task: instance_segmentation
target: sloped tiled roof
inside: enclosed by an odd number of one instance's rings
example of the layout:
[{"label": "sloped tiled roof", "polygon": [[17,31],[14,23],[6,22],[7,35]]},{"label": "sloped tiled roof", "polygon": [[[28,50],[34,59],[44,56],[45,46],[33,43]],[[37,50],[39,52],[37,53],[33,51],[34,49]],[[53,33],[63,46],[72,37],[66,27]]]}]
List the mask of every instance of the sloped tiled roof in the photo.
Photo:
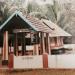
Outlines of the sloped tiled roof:
[{"label": "sloped tiled roof", "polygon": [[42,19],[42,22],[52,29],[53,30],[50,34],[50,37],[61,36],[71,36],[71,34],[70,34],[65,31],[60,27],[49,20]]},{"label": "sloped tiled roof", "polygon": [[2,30],[12,18],[16,15],[17,18],[17,15],[29,25],[30,27],[36,31],[46,32],[47,33],[51,33],[49,34],[50,36],[50,37],[63,36],[72,36],[70,34],[65,31],[57,25],[50,21],[51,20],[46,20],[44,19],[40,20],[36,18],[29,15],[27,15],[24,13],[18,12],[20,11],[15,11],[4,23],[0,26],[0,30]]},{"label": "sloped tiled roof", "polygon": [[1,25],[0,29],[4,28],[7,23],[16,15],[17,18],[17,15],[29,25],[35,30],[38,31],[49,33],[51,32],[51,29],[47,26],[44,24],[39,20],[31,16],[27,15],[24,14],[18,11],[15,11],[5,22]]},{"label": "sloped tiled roof", "polygon": [[41,20],[38,19],[28,15],[27,17],[26,17],[28,21],[32,23],[32,25],[34,25],[39,31],[46,32],[51,32],[52,30],[47,26],[43,23],[42,24]]}]

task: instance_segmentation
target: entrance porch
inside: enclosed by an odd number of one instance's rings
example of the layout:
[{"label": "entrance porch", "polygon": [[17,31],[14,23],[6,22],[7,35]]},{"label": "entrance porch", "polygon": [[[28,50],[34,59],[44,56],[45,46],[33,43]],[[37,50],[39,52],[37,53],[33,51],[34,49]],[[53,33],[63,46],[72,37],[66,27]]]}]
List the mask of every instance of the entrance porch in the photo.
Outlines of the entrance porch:
[{"label": "entrance porch", "polygon": [[[23,63],[24,62],[25,64],[26,60],[28,62],[31,58],[31,61],[30,63],[26,63],[29,64],[31,65],[31,62],[34,64],[36,65],[40,65],[40,66],[34,66],[35,69],[35,67],[39,68],[41,65],[42,68],[45,67],[43,68],[48,68],[48,63],[47,65],[48,59],[47,61],[48,57],[47,59],[47,54],[50,54],[50,48],[49,43],[50,39],[49,38],[48,33],[38,32],[30,32],[26,29],[14,29],[12,34],[7,31],[4,32],[4,37],[3,42],[4,40],[3,44],[2,59],[2,63],[3,65],[7,65],[7,63],[10,68],[16,67],[14,65],[14,61],[17,65],[17,61],[16,61],[17,59],[19,63]],[[46,37],[43,36],[46,34]],[[25,68],[27,68],[26,66]]]},{"label": "entrance porch", "polygon": [[[7,65],[11,68],[13,68],[14,64],[15,57],[20,58],[18,57],[23,58],[23,57],[27,58],[29,58],[24,61],[28,60],[26,61],[28,61],[30,57],[31,59],[32,57],[35,59],[31,60],[35,62],[33,62],[35,65],[36,61],[36,60],[41,62],[41,60],[43,64],[44,63],[43,65],[46,69],[48,66],[48,64],[45,64],[48,62],[47,57],[46,55],[51,53],[50,50],[50,43],[49,32],[51,31],[49,27],[43,24],[39,21],[35,19],[28,16],[24,16],[21,14],[17,12],[16,12],[12,14],[3,24],[0,28],[0,29],[2,40],[1,39],[2,44],[1,42],[2,52],[2,65]],[[39,59],[41,58],[44,60]],[[39,64],[38,62],[36,65]],[[21,60],[17,61],[20,62],[20,61]]]}]

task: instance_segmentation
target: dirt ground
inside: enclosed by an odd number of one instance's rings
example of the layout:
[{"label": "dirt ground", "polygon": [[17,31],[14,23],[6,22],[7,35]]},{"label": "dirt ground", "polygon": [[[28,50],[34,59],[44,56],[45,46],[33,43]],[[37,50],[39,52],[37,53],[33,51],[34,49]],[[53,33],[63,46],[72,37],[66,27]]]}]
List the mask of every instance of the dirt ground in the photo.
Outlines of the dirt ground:
[{"label": "dirt ground", "polygon": [[62,69],[64,70],[58,69],[45,69],[43,70],[15,70],[11,71],[7,70],[0,70],[0,75],[75,75],[75,69],[73,70],[68,70]]}]

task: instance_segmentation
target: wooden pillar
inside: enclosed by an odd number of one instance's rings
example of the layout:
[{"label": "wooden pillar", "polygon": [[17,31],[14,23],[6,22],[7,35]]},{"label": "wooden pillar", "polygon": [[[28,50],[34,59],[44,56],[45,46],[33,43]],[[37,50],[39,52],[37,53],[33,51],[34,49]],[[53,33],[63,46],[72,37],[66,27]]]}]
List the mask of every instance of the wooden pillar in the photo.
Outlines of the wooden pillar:
[{"label": "wooden pillar", "polygon": [[42,31],[40,34],[40,43],[41,51],[43,55],[42,54],[43,58],[43,68],[48,68],[48,55],[45,50],[45,44],[44,33]]},{"label": "wooden pillar", "polygon": [[26,42],[24,41],[26,41],[25,37],[25,33],[22,33],[22,55],[24,55],[26,51]]},{"label": "wooden pillar", "polygon": [[25,38],[26,34],[25,32],[24,35],[24,54],[26,54],[26,36]]},{"label": "wooden pillar", "polygon": [[14,49],[13,46],[13,42],[11,42],[10,47],[10,53],[13,53]]},{"label": "wooden pillar", "polygon": [[51,37],[51,47],[55,47],[55,42],[54,37]]},{"label": "wooden pillar", "polygon": [[63,41],[62,37],[57,37],[57,46],[62,46],[63,45]]},{"label": "wooden pillar", "polygon": [[45,45],[44,34],[42,31],[40,34],[40,45],[41,51],[44,55],[45,51]]},{"label": "wooden pillar", "polygon": [[45,53],[43,55],[43,68],[48,68],[48,55],[49,54]]},{"label": "wooden pillar", "polygon": [[36,33],[36,55],[39,55],[39,43],[38,45],[39,41],[38,38],[39,40],[39,33]]},{"label": "wooden pillar", "polygon": [[48,44],[49,50],[49,54],[51,54],[51,43],[49,35],[48,38]]},{"label": "wooden pillar", "polygon": [[[36,55],[36,40],[35,41],[35,43],[32,44],[34,45],[33,55]],[[35,33],[32,33],[32,41],[34,42],[34,38],[35,37],[35,39],[37,38],[34,36],[35,35]]]},{"label": "wooden pillar", "polygon": [[38,39],[39,39],[38,35],[39,37],[38,33],[35,34],[35,38],[34,49],[34,53],[32,54],[37,55],[39,54],[38,50],[39,52],[39,44],[37,43],[39,43]]},{"label": "wooden pillar", "polygon": [[24,36],[22,34],[22,55],[24,55]]},{"label": "wooden pillar", "polygon": [[46,51],[45,48],[45,43],[44,34],[43,32],[42,37],[43,49],[43,68],[48,68],[48,58],[49,46],[48,42],[49,44],[48,40],[49,42],[48,38],[49,37],[47,32],[46,34]]},{"label": "wooden pillar", "polygon": [[59,38],[58,37],[54,37],[56,38],[55,45],[57,48],[59,45]]},{"label": "wooden pillar", "polygon": [[16,34],[14,32],[14,55],[16,55]]},{"label": "wooden pillar", "polygon": [[35,55],[39,55],[38,48],[38,44],[35,44],[34,47],[34,53],[33,54]]},{"label": "wooden pillar", "polygon": [[57,46],[59,46],[59,42],[60,44],[59,39],[61,38],[57,37]]},{"label": "wooden pillar", "polygon": [[45,36],[46,40],[46,53],[49,53],[49,51],[48,47],[49,49],[48,44],[48,33],[46,33],[46,38]]},{"label": "wooden pillar", "polygon": [[49,33],[46,33],[46,52],[50,54],[51,54],[50,43]]},{"label": "wooden pillar", "polygon": [[17,55],[18,55],[18,40],[17,33],[13,34],[15,35],[14,38],[14,54]]},{"label": "wooden pillar", "polygon": [[59,37],[61,38],[61,44],[63,47],[63,37]]},{"label": "wooden pillar", "polygon": [[39,48],[37,43],[36,48],[36,55],[39,55],[39,49],[37,48]]},{"label": "wooden pillar", "polygon": [[8,63],[8,31],[5,31],[4,34],[3,45],[2,58],[2,63],[3,65],[7,65]]}]

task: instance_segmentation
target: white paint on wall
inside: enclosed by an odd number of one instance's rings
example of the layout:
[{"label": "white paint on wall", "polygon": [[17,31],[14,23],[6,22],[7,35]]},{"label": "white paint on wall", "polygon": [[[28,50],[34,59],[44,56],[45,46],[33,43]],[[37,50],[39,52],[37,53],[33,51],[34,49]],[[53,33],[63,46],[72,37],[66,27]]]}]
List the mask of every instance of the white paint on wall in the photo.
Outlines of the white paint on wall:
[{"label": "white paint on wall", "polygon": [[70,54],[66,55],[65,54],[61,55],[49,55],[48,58],[48,64],[49,68],[54,68],[57,69],[55,68],[62,69],[75,69],[75,55],[74,54]]},{"label": "white paint on wall", "polygon": [[43,68],[43,64],[42,61],[43,63],[42,59],[42,55],[38,55],[40,56],[14,56],[14,69],[26,69],[33,68],[31,69],[36,68]]},{"label": "white paint on wall", "polygon": [[68,69],[69,68],[73,68],[71,69],[75,68],[75,55],[71,54],[67,55],[57,55],[57,68],[64,68]]},{"label": "white paint on wall", "polygon": [[56,68],[56,56],[54,55],[48,55],[48,67],[51,68]]},{"label": "white paint on wall", "polygon": [[[67,54],[64,54],[60,55],[48,55],[48,68],[62,69],[75,69],[75,55],[73,54],[69,54],[65,55]],[[37,68],[38,69],[39,68],[43,68],[43,60],[42,55],[37,56],[37,55],[33,56],[14,56],[14,69],[33,69]]]}]

